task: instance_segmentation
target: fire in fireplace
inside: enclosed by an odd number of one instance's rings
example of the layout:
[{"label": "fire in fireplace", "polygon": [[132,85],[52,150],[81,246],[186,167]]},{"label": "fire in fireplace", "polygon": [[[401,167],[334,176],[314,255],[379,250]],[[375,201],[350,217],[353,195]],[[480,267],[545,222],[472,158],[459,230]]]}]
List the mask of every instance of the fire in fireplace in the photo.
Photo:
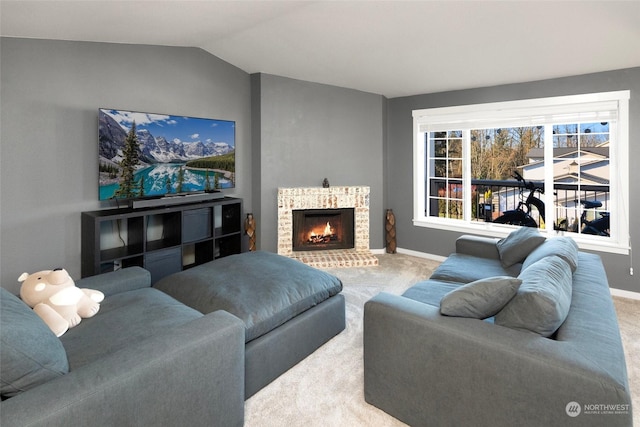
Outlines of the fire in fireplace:
[{"label": "fire in fireplace", "polygon": [[293,228],[293,251],[302,251],[306,250],[311,251],[335,249],[349,249],[354,247],[354,208],[344,208],[340,209],[312,209],[292,210]]}]

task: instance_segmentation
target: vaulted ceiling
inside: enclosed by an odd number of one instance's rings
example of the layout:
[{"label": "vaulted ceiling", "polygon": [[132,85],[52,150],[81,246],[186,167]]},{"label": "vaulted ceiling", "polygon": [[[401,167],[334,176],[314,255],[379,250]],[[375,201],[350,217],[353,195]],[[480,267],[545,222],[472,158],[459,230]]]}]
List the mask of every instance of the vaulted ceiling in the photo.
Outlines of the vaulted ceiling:
[{"label": "vaulted ceiling", "polygon": [[640,1],[519,1],[515,0],[419,1],[153,1],[57,1],[2,1],[0,5],[0,32],[1,36],[122,43],[199,47],[249,73],[260,72],[361,90],[393,97],[543,79],[640,66]]}]

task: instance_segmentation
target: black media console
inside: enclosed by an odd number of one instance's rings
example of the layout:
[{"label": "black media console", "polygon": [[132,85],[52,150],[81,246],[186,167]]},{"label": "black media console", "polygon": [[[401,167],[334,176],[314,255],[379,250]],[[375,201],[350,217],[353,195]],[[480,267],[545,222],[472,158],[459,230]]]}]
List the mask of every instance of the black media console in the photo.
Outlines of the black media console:
[{"label": "black media console", "polygon": [[86,277],[130,266],[141,266],[151,271],[152,283],[169,274],[225,256],[242,252],[242,199],[225,197],[219,199],[200,202],[137,209],[133,208],[111,209],[82,212],[82,251],[81,276]]}]

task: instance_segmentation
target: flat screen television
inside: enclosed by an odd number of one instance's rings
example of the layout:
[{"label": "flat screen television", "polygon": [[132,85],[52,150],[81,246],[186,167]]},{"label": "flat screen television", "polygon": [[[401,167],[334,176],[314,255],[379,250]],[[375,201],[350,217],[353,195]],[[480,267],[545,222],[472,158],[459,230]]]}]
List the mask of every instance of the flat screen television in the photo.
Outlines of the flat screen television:
[{"label": "flat screen television", "polygon": [[235,122],[232,121],[99,108],[99,200],[156,198],[171,195],[216,191],[235,187]]}]

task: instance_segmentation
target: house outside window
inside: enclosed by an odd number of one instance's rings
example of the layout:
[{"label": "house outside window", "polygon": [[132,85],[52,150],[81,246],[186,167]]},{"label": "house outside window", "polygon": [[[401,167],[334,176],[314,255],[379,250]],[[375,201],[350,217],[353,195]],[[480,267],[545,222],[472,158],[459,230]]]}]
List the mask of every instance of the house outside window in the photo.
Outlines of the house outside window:
[{"label": "house outside window", "polygon": [[518,226],[538,227],[546,235],[571,235],[582,248],[628,254],[629,246],[628,219],[628,108],[629,91],[613,92],[419,110],[413,111],[414,129],[414,225],[502,237]]}]

